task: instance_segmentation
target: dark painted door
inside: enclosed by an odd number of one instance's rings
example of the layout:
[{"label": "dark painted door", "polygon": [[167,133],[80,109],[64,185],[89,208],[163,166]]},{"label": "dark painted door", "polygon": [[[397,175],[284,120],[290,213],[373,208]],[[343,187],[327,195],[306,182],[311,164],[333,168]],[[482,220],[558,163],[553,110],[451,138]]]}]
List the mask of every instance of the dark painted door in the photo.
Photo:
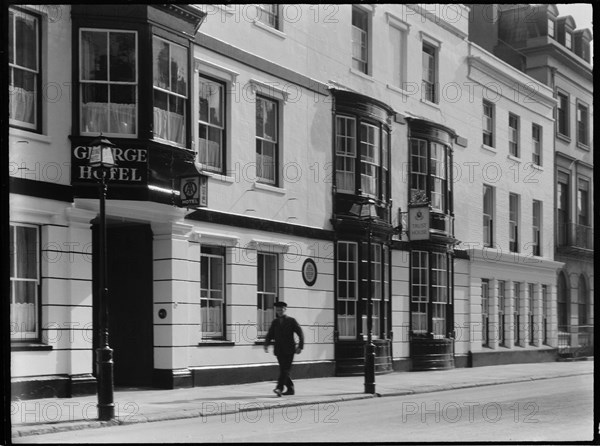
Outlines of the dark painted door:
[{"label": "dark painted door", "polygon": [[[153,311],[152,242],[152,233],[149,225],[113,225],[109,224],[107,228],[107,271],[109,326],[109,346],[113,349],[114,367],[114,386],[132,386],[143,387],[152,385],[153,363],[153,326],[152,315]],[[97,321],[97,284],[94,288],[94,302],[95,324]],[[96,334],[93,341],[98,342]]]}]

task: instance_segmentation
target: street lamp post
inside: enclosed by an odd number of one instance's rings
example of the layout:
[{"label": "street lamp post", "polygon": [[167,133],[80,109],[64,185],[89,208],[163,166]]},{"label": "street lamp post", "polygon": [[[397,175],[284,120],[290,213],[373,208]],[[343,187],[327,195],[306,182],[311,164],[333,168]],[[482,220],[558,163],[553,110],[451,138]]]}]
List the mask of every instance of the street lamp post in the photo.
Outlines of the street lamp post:
[{"label": "street lamp post", "polygon": [[372,271],[372,260],[371,256],[372,246],[372,227],[373,219],[378,217],[374,200],[370,199],[362,203],[355,203],[351,208],[350,212],[356,215],[362,220],[366,220],[368,233],[367,248],[367,339],[365,347],[364,372],[364,393],[375,394],[375,359],[376,355],[372,332],[373,324]]},{"label": "street lamp post", "polygon": [[99,320],[99,344],[96,350],[96,359],[98,391],[98,419],[102,421],[114,419],[115,415],[113,390],[113,350],[109,347],[108,308],[108,290],[106,276],[107,247],[106,236],[106,224],[105,205],[107,189],[106,177],[111,167],[115,166],[114,157],[112,151],[113,143],[101,136],[91,142],[89,164],[93,168],[99,173],[99,197],[100,203],[98,248],[98,298]]}]

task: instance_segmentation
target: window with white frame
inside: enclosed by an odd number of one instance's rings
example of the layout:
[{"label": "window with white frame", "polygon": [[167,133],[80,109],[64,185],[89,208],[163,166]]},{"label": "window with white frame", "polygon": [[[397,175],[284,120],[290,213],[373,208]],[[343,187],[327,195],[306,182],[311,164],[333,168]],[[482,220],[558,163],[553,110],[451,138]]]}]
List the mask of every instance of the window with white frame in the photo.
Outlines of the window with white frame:
[{"label": "window with white frame", "polygon": [[438,103],[438,96],[436,88],[437,68],[437,48],[423,41],[422,48],[422,75],[423,99],[433,103]]},{"label": "window with white frame", "polygon": [[429,293],[429,253],[425,251],[420,251],[414,250],[411,255],[411,331],[415,334],[424,334],[428,333],[428,315]]},{"label": "window with white frame", "polygon": [[389,141],[389,132],[385,129],[382,130],[381,159],[381,199],[385,201],[387,197],[388,186],[390,177],[389,172],[389,151],[388,147]]},{"label": "window with white frame", "polygon": [[509,154],[516,157],[519,157],[519,117],[511,113],[509,115],[509,120],[508,124],[509,130]]},{"label": "window with white frame", "polygon": [[100,133],[111,136],[133,137],[137,135],[138,108],[138,43],[137,32],[133,31],[94,29],[80,29],[80,58],[79,62],[80,98],[80,134],[96,135]]},{"label": "window with white frame", "polygon": [[555,22],[552,18],[548,18],[547,23],[547,35],[552,38],[554,39],[555,37]]},{"label": "window with white frame", "polygon": [[519,209],[520,205],[519,201],[519,195],[510,192],[509,197],[509,252],[519,252]]},{"label": "window with white frame", "polygon": [[547,285],[541,285],[542,299],[542,314],[543,344],[547,345],[549,341],[549,334],[550,312],[550,307],[548,297]]},{"label": "window with white frame", "polygon": [[494,245],[494,229],[495,207],[495,194],[494,187],[487,185],[483,185],[483,238],[484,246],[493,247]]},{"label": "window with white frame", "polygon": [[10,257],[9,263],[10,277],[10,322],[11,340],[29,340],[38,338],[40,326],[39,321],[40,272],[39,257],[40,244],[39,239],[39,228],[36,226],[17,223],[10,223]]},{"label": "window with white frame", "polygon": [[281,5],[275,4],[257,4],[258,10],[258,15],[257,19],[262,23],[268,26],[278,30],[280,29],[280,23],[279,6]]},{"label": "window with white frame", "polygon": [[532,160],[535,165],[542,166],[542,127],[536,124],[532,124]]},{"label": "window with white frame", "polygon": [[514,325],[514,344],[517,345],[521,342],[521,336],[520,329],[522,321],[521,320],[521,285],[518,281],[513,283],[514,299],[513,315]]},{"label": "window with white frame", "polygon": [[258,182],[276,185],[277,181],[278,155],[278,102],[265,97],[257,96],[256,99],[256,173]]},{"label": "window with white frame", "polygon": [[528,325],[529,331],[528,329],[529,344],[534,346],[535,336],[535,329],[536,325],[534,323],[534,312],[535,290],[535,284],[529,282],[528,287]]},{"label": "window with white frame", "polygon": [[494,112],[494,106],[491,102],[484,100],[483,103],[483,144],[490,147],[494,147],[494,119],[495,121]]},{"label": "window with white frame", "polygon": [[182,146],[186,146],[186,114],[188,94],[188,49],[184,47],[153,35],[153,56],[154,118],[154,126],[153,131],[155,137]]},{"label": "window with white frame", "polygon": [[352,10],[352,68],[368,75],[369,69],[369,56],[368,52],[369,40],[369,13],[361,8],[353,5]]},{"label": "window with white frame", "polygon": [[8,73],[9,95],[9,124],[16,126],[34,130],[39,130],[38,113],[40,105],[40,97],[38,93],[40,88],[40,55],[39,46],[40,24],[38,17],[20,9],[9,8],[8,29],[8,59],[9,64]]},{"label": "window with white frame", "polygon": [[355,175],[356,153],[356,121],[353,117],[337,116],[336,119],[336,186],[338,192],[355,193]]},{"label": "window with white frame", "polygon": [[201,260],[200,264],[201,268],[200,283],[201,294],[200,298],[201,306],[201,329],[203,339],[224,339],[224,333],[225,284],[225,255],[224,248],[207,246],[201,246]]},{"label": "window with white frame", "polygon": [[200,76],[199,83],[199,112],[198,123],[199,127],[198,154],[198,162],[207,170],[217,172],[222,172],[224,164],[225,130],[225,121],[224,84],[206,77]]},{"label": "window with white frame", "polygon": [[577,103],[577,142],[583,145],[588,146],[589,143],[588,138],[589,131],[588,116],[588,107],[581,103]]},{"label": "window with white frame", "polygon": [[354,339],[357,335],[357,322],[358,288],[358,247],[357,243],[351,242],[339,241],[337,244],[337,325],[338,335],[340,339]]},{"label": "window with white frame", "polygon": [[446,149],[444,145],[438,143],[430,142],[430,148],[431,152],[430,159],[431,191],[431,204],[433,209],[443,212],[446,212],[447,184],[447,164]]},{"label": "window with white frame", "polygon": [[558,101],[557,108],[557,129],[558,133],[569,137],[569,98],[567,94],[561,92],[557,92],[557,97]]},{"label": "window with white frame", "polygon": [[379,127],[365,123],[361,123],[360,142],[361,164],[361,187],[363,194],[377,198],[379,197],[379,176],[380,154],[380,140]]},{"label": "window with white frame", "polygon": [[489,292],[490,282],[489,284],[489,279],[481,279],[481,304],[482,326],[482,346],[488,346],[489,344]]},{"label": "window with white frame", "polygon": [[390,26],[390,46],[392,53],[391,58],[392,64],[392,84],[400,88],[404,89],[406,80],[406,54],[407,36],[406,30],[396,26]]},{"label": "window with white frame", "polygon": [[259,337],[264,337],[268,331],[269,327],[275,316],[274,304],[278,299],[279,288],[278,281],[278,275],[279,271],[278,262],[278,255],[264,252],[258,252],[257,257],[257,328]]},{"label": "window with white frame", "polygon": [[532,207],[532,238],[533,242],[532,247],[532,254],[536,256],[541,256],[542,254],[541,246],[542,240],[541,241],[542,217],[542,202],[538,200],[533,200]]},{"label": "window with white frame", "polygon": [[447,321],[446,312],[448,301],[448,283],[447,276],[448,272],[447,255],[444,253],[431,252],[430,256],[431,260],[431,294],[432,316],[432,328],[434,336],[439,337],[445,337],[447,333]]},{"label": "window with white frame", "polygon": [[569,31],[565,31],[565,47],[569,49],[572,49],[572,33]]},{"label": "window with white frame", "polygon": [[504,346],[506,341],[505,327],[506,295],[506,282],[499,279],[498,284],[498,337],[499,345]]},{"label": "window with white frame", "polygon": [[414,200],[417,196],[422,195],[426,196],[427,192],[428,166],[428,149],[426,140],[412,138],[410,141],[411,152],[410,153],[411,185],[411,200]]},{"label": "window with white frame", "polygon": [[[373,338],[379,338],[381,331],[381,324],[385,319],[382,315],[383,279],[382,273],[383,269],[382,248],[380,244],[371,243],[371,255],[368,254],[368,243],[362,243],[362,251],[361,260],[364,272],[370,267],[371,269],[371,283],[370,296],[373,302],[372,325],[372,332]],[[365,310],[362,316],[362,337],[366,339],[368,331],[367,322],[367,311],[365,305]],[[368,289],[368,275],[365,274],[361,279],[365,284],[365,289]],[[367,263],[370,259],[370,265]]]}]

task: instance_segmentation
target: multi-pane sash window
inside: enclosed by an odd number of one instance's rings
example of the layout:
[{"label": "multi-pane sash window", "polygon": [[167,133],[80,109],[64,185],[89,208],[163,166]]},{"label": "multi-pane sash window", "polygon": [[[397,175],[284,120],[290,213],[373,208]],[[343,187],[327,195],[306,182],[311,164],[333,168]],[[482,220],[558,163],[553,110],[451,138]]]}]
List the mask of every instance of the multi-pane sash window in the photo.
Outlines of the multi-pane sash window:
[{"label": "multi-pane sash window", "polygon": [[10,8],[9,12],[8,27],[8,50],[9,66],[8,70],[9,88],[9,116],[10,124],[35,130],[38,126],[38,121],[39,95],[38,97],[40,72],[39,33],[40,28],[38,18],[21,10]]},{"label": "multi-pane sash window", "polygon": [[427,191],[428,168],[427,166],[428,162],[427,141],[414,138],[410,140],[411,154],[411,200],[415,198],[418,195],[425,195]]},{"label": "multi-pane sash window", "polygon": [[528,287],[528,329],[529,327],[528,334],[530,346],[534,344],[535,329],[534,322],[534,312],[535,290],[535,284],[529,282]]},{"label": "multi-pane sash window", "polygon": [[509,114],[509,153],[515,157],[519,157],[519,117],[513,114]]},{"label": "multi-pane sash window", "polygon": [[224,86],[220,83],[200,76],[199,89],[199,130],[198,159],[199,163],[203,165],[205,169],[210,171],[221,172],[223,167],[225,123],[224,114]]},{"label": "multi-pane sash window", "polygon": [[224,334],[223,326],[224,320],[225,286],[225,257],[223,248],[215,247],[207,247],[203,246],[201,249],[201,274],[200,279],[201,299],[201,329],[203,338],[223,338]]},{"label": "multi-pane sash window", "polygon": [[542,128],[536,124],[532,124],[532,160],[535,165],[541,166],[542,142]]},{"label": "multi-pane sash window", "polygon": [[356,121],[354,118],[342,116],[336,116],[336,184],[338,192],[355,193],[355,180],[356,146]]},{"label": "multi-pane sash window", "polygon": [[541,256],[541,241],[542,209],[542,202],[537,200],[533,200],[532,207],[532,238],[533,242],[532,249],[532,254],[536,256]]},{"label": "multi-pane sash window", "polygon": [[519,195],[510,193],[509,196],[509,250],[512,252],[518,252],[519,236],[518,230],[519,222]]},{"label": "multi-pane sash window", "polygon": [[521,301],[521,284],[518,282],[514,282],[513,287],[514,285],[514,341],[515,345],[519,345],[521,338],[520,331],[521,319],[520,321]]},{"label": "multi-pane sash window", "polygon": [[542,297],[542,319],[543,327],[542,325],[543,333],[543,344],[548,344],[549,340],[548,336],[549,332],[549,327],[548,325],[550,321],[550,310],[547,289],[547,285],[541,285]]},{"label": "multi-pane sash window", "polygon": [[431,180],[431,202],[432,208],[444,212],[446,209],[446,192],[447,188],[446,159],[446,154],[445,147],[440,144],[431,142],[430,170]]},{"label": "multi-pane sash window", "polygon": [[[371,286],[370,295],[373,302],[372,327],[373,338],[378,338],[381,332],[381,323],[385,320],[382,316],[382,308],[381,304],[383,295],[382,278],[382,266],[383,268],[381,244],[371,244],[371,256],[368,255],[368,243],[362,243],[362,251],[361,260],[364,272],[369,268],[368,262],[370,258],[370,262]],[[366,338],[368,329],[367,324],[367,310],[365,304],[365,310],[362,316],[362,329],[363,337]],[[367,282],[368,276],[366,273],[362,278],[366,289],[368,289],[368,284]]]},{"label": "multi-pane sash window", "polygon": [[390,306],[390,282],[389,265],[390,261],[389,248],[384,245],[383,248],[383,292],[381,308],[382,319],[381,328],[382,336],[386,337],[387,331],[387,323],[388,313]]},{"label": "multi-pane sash window", "polygon": [[436,48],[426,43],[423,43],[422,50],[422,75],[423,97],[426,100],[430,102],[437,103],[436,78],[437,69],[436,58]]},{"label": "multi-pane sash window", "polygon": [[80,130],[82,134],[102,134],[117,136],[137,136],[138,71],[137,50],[138,46],[137,33],[133,31],[90,29],[80,29],[80,83],[81,93],[80,116]]},{"label": "multi-pane sash window", "polygon": [[482,320],[482,346],[489,346],[489,279],[481,279],[481,302],[482,310],[481,308]]},{"label": "multi-pane sash window", "polygon": [[557,314],[558,330],[563,332],[567,330],[569,325],[570,305],[570,298],[568,294],[570,290],[567,285],[567,280],[564,273],[562,272],[558,274],[557,287]]},{"label": "multi-pane sash window", "polygon": [[432,252],[431,255],[431,291],[432,313],[432,327],[434,336],[439,337],[445,337],[447,333],[446,322],[446,307],[448,303],[448,288],[447,273],[448,269],[447,260],[447,254]]},{"label": "multi-pane sash window", "polygon": [[577,141],[579,144],[588,145],[588,135],[589,131],[588,124],[588,107],[582,104],[577,104]]},{"label": "multi-pane sash window", "polygon": [[547,35],[552,38],[555,38],[555,23],[553,19],[549,18],[548,17],[547,26]]},{"label": "multi-pane sash window", "polygon": [[572,49],[572,33],[568,31],[566,31],[565,34],[565,45],[568,49]]},{"label": "multi-pane sash window", "polygon": [[360,142],[361,164],[361,187],[363,194],[378,198],[379,194],[379,176],[380,154],[380,145],[379,128],[373,125],[361,123],[361,137]]},{"label": "multi-pane sash window", "polygon": [[428,331],[428,314],[429,292],[429,253],[425,251],[418,251],[416,250],[411,252],[411,331],[415,334],[426,334]]},{"label": "multi-pane sash window", "polygon": [[495,210],[494,189],[492,186],[484,185],[483,188],[483,239],[484,245],[490,247],[494,246],[494,228],[493,226]]},{"label": "multi-pane sash window", "polygon": [[505,322],[506,288],[506,282],[498,280],[498,325],[499,323],[498,332],[498,339],[500,345],[505,345],[506,336],[505,335]]},{"label": "multi-pane sash window", "polygon": [[39,265],[39,242],[38,227],[29,225],[10,223],[10,258],[9,262],[10,276],[10,321],[11,339],[16,340],[34,339],[38,337],[39,329],[38,311],[39,307],[39,286],[40,282]]},{"label": "multi-pane sash window", "polygon": [[180,145],[186,145],[186,113],[188,93],[188,49],[155,36],[153,36],[153,75],[154,97],[154,135],[159,138]]},{"label": "multi-pane sash window", "polygon": [[494,106],[491,102],[483,100],[483,144],[492,147],[494,146]]},{"label": "multi-pane sash window", "polygon": [[[588,298],[587,283],[584,276],[581,274],[578,283],[578,324],[580,327],[588,324]],[[579,332],[582,333],[582,331]]]},{"label": "multi-pane sash window", "polygon": [[579,178],[578,180],[577,201],[578,221],[576,222],[580,225],[588,226],[590,225],[589,212],[589,181]]},{"label": "multi-pane sash window", "polygon": [[557,95],[558,102],[557,109],[557,131],[561,134],[567,136],[569,135],[569,97],[562,93],[558,92]]},{"label": "multi-pane sash window", "polygon": [[385,128],[382,132],[381,163],[381,197],[383,201],[387,200],[387,194],[389,179],[389,164],[388,153],[389,133]]},{"label": "multi-pane sash window", "polygon": [[262,97],[257,96],[256,101],[256,169],[257,181],[270,184],[276,184],[277,180],[276,176],[277,164],[278,140],[278,102]]},{"label": "multi-pane sash window", "polygon": [[338,335],[340,339],[354,339],[357,335],[357,315],[358,293],[358,245],[353,242],[346,242],[340,241],[337,245],[337,323]]},{"label": "multi-pane sash window", "polygon": [[275,254],[261,253],[259,252],[257,256],[257,316],[258,334],[261,338],[265,336],[275,315],[274,304],[277,300],[278,296],[278,256]]},{"label": "multi-pane sash window", "polygon": [[570,213],[569,210],[569,176],[562,172],[558,172],[557,177],[558,179],[556,196],[557,220],[558,227],[557,230],[557,242],[559,246],[564,246],[568,241],[568,225]]},{"label": "multi-pane sash window", "polygon": [[353,68],[363,73],[368,73],[368,45],[369,25],[368,12],[358,7],[353,6],[352,11],[352,68]]},{"label": "multi-pane sash window", "polygon": [[279,29],[279,4],[257,4],[258,10],[258,20],[262,23],[275,29]]}]

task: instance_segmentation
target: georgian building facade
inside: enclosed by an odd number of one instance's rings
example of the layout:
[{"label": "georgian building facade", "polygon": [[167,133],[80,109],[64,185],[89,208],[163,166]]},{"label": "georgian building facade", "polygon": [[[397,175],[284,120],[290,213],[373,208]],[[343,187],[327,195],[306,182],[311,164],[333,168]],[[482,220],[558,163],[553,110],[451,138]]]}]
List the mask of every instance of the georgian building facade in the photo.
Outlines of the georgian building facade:
[{"label": "georgian building facade", "polygon": [[[557,355],[556,272],[562,265],[553,261],[552,184],[552,90],[469,41],[469,7],[458,5],[359,5],[128,5],[117,11],[105,6],[11,7],[10,12],[10,287],[12,381],[14,397],[66,396],[95,392],[94,348],[98,345],[98,177],[88,164],[90,145],[99,134],[111,141],[117,165],[108,174],[107,222],[109,342],[114,351],[114,384],[173,388],[271,379],[278,364],[261,347],[276,301],[285,301],[304,329],[306,347],[293,366],[297,377],[363,374],[364,344],[371,337],[376,349],[376,371],[446,369],[484,364],[552,360]],[[186,204],[185,182],[196,177],[205,194],[199,204]],[[535,101],[515,100],[515,87],[536,86]],[[69,92],[52,101],[40,93],[52,85]],[[534,189],[522,179],[530,174],[540,183]]]}]

